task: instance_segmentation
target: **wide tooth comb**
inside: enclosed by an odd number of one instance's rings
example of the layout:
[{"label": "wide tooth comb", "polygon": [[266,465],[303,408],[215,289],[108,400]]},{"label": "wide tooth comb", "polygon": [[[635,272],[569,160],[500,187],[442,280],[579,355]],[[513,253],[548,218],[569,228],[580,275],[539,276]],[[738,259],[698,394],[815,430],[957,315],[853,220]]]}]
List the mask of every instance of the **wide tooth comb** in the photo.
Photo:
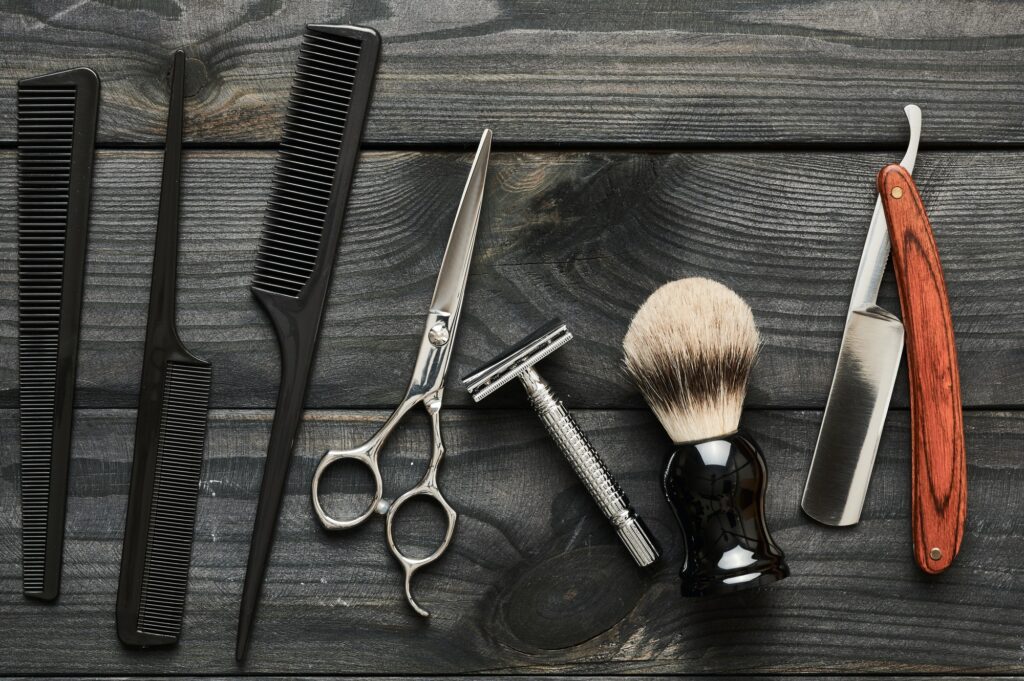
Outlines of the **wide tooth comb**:
[{"label": "wide tooth comb", "polygon": [[180,637],[190,564],[212,376],[211,364],[194,357],[180,342],[175,324],[178,223],[184,105],[185,56],[179,49],[174,55],[171,76],[171,93],[143,367],[116,613],[118,637],[127,645],[142,647],[175,644]]},{"label": "wide tooth comb", "polygon": [[281,380],[256,513],[240,609],[236,656],[240,662],[245,655],[271,545],[317,341],[331,273],[373,83],[380,46],[380,36],[371,29],[353,26],[309,26],[303,36],[259,245],[251,289],[275,327],[281,351]]},{"label": "wide tooth comb", "polygon": [[100,83],[94,72],[81,68],[19,81],[17,94],[19,298],[19,387],[21,471],[23,594],[33,598],[52,601],[59,594],[73,401],[82,300],[88,220]]}]

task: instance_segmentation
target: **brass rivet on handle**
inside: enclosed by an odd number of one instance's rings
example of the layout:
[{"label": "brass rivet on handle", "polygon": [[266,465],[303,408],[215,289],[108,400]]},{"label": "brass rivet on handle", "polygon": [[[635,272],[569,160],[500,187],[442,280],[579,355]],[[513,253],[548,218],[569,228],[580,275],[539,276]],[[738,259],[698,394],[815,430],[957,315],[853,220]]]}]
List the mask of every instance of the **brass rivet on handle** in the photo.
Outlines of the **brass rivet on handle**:
[{"label": "brass rivet on handle", "polygon": [[930,558],[933,560],[939,560],[942,556],[942,552],[939,548],[935,547],[930,550]]},{"label": "brass rivet on handle", "polygon": [[902,198],[904,192],[903,191],[902,187],[897,186],[892,188],[891,195],[894,199],[898,199]]}]

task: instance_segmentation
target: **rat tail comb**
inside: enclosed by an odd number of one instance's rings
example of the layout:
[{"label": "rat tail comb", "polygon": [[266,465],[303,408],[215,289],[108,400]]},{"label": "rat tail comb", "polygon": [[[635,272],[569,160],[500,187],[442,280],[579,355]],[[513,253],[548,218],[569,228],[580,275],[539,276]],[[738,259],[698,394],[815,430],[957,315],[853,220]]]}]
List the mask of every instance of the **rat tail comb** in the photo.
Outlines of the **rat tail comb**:
[{"label": "rat tail comb", "polygon": [[190,564],[212,376],[211,364],[193,356],[180,342],[176,325],[176,267],[178,255],[178,225],[184,106],[185,53],[180,50],[174,53],[171,75],[171,92],[148,317],[132,469],[116,611],[118,637],[125,645],[143,647],[174,644],[178,641],[182,624]]},{"label": "rat tail comb", "polygon": [[308,25],[301,44],[257,255],[251,289],[275,328],[281,352],[281,378],[252,535],[240,610],[235,658],[244,659],[267,564],[321,324],[332,269],[371,94],[381,41],[375,30],[356,26]]}]

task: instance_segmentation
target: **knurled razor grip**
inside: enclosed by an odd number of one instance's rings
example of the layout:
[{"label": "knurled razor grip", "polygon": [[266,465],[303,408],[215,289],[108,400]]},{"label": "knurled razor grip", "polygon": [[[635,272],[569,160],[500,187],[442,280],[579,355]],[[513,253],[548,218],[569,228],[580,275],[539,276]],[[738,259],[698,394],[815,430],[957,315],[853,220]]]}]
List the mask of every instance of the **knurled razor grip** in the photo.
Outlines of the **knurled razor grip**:
[{"label": "knurled razor grip", "polygon": [[463,379],[468,391],[477,403],[517,377],[526,390],[530,403],[543,423],[549,435],[556,443],[598,506],[615,528],[618,535],[639,566],[648,566],[657,559],[659,552],[646,527],[630,506],[627,498],[581,429],[548,384],[534,367],[539,361],[570,341],[572,336],[564,323],[552,322],[527,338],[514,348]]}]

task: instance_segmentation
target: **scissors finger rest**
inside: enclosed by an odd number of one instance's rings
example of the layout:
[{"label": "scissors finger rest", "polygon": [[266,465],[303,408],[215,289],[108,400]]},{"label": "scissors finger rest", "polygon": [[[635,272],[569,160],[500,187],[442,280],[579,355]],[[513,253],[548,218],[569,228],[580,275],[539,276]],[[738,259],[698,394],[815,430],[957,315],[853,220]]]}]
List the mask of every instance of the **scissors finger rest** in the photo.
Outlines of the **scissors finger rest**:
[{"label": "scissors finger rest", "polygon": [[[387,541],[389,548],[396,559],[403,567],[405,592],[409,605],[420,615],[426,617],[430,614],[418,604],[412,594],[411,581],[415,572],[440,558],[447,549],[453,537],[458,514],[443,497],[433,480],[424,479],[420,484],[404,493],[392,504],[387,513],[386,520]],[[401,507],[408,501],[418,497],[428,497],[440,505],[446,516],[446,528],[445,535],[439,546],[429,555],[414,559],[402,553],[394,537],[394,521]]]}]

